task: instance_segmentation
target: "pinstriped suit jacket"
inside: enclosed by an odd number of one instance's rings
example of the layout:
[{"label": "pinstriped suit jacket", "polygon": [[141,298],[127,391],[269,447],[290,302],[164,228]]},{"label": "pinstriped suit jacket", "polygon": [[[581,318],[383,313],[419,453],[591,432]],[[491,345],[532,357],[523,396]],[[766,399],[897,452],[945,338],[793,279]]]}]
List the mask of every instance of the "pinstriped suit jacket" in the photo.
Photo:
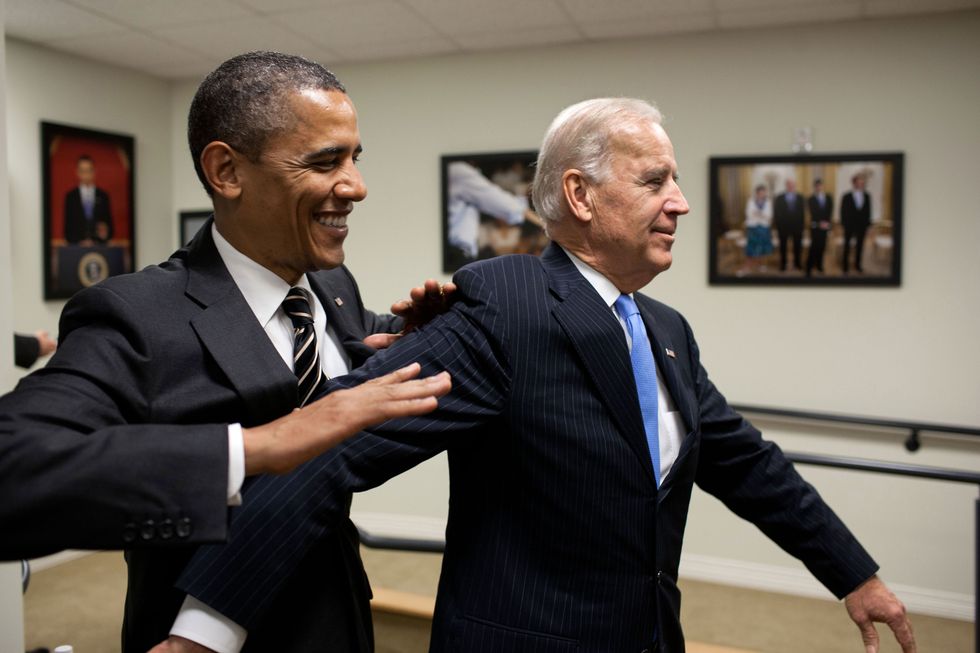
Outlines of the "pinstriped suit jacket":
[{"label": "pinstriped suit jacket", "polygon": [[624,335],[612,312],[559,248],[552,245],[540,259],[526,256],[501,257],[463,268],[456,276],[460,298],[453,310],[369,361],[353,377],[353,383],[418,359],[429,374],[445,368],[453,374],[454,389],[432,415],[389,422],[283,478],[260,478],[233,521],[229,546],[199,552],[178,585],[246,626],[260,618],[266,602],[277,593],[295,560],[329,529],[337,498],[347,490],[369,487],[445,447],[449,456],[451,486],[447,541],[431,644],[433,652],[563,652],[684,651],[676,578],[692,484],[698,483],[802,560],[839,597],[876,572],[875,563],[812,488],[799,477],[779,450],[733,411],[706,376],[689,326],[677,312],[646,297],[637,298],[660,368],[687,430],[677,461],[658,491],[653,477]]}]

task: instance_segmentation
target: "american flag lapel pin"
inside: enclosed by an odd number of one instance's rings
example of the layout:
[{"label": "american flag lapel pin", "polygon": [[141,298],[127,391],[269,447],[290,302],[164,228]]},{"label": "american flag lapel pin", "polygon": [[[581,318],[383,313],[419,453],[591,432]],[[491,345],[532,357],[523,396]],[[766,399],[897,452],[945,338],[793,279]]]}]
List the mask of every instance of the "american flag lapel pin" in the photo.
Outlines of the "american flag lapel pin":
[{"label": "american flag lapel pin", "polygon": [[344,303],[341,297],[335,297],[334,300],[335,304],[339,307],[343,306]]},{"label": "american flag lapel pin", "polygon": [[670,358],[675,358],[676,360],[676,355],[674,351],[673,350],[669,348],[665,348],[666,355]]}]

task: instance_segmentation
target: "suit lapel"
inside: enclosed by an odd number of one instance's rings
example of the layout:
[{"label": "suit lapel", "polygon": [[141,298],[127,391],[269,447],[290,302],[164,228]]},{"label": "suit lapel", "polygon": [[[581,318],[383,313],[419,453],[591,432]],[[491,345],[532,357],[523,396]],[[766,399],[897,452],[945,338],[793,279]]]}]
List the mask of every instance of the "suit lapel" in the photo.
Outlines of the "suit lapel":
[{"label": "suit lapel", "polygon": [[249,424],[261,423],[287,412],[297,405],[295,377],[284,363],[260,325],[224,265],[214,245],[209,222],[198,233],[186,249],[179,253],[186,256],[188,271],[187,295],[201,306],[202,311],[191,320],[192,326],[203,344],[238,394],[242,397]]},{"label": "suit lapel", "polygon": [[335,277],[341,272],[328,272],[308,275],[311,286],[325,310],[328,326],[332,327],[337,335],[344,350],[350,359],[352,369],[358,367],[376,351],[362,342],[367,335],[361,321],[360,308],[357,298],[351,290],[348,284],[342,284]]},{"label": "suit lapel", "polygon": [[625,337],[618,322],[610,309],[557,245],[551,243],[542,256],[542,261],[551,279],[552,289],[561,301],[552,310],[553,315],[570,340],[598,391],[599,396],[608,408],[615,422],[647,472],[650,482],[654,483],[653,471]]}]

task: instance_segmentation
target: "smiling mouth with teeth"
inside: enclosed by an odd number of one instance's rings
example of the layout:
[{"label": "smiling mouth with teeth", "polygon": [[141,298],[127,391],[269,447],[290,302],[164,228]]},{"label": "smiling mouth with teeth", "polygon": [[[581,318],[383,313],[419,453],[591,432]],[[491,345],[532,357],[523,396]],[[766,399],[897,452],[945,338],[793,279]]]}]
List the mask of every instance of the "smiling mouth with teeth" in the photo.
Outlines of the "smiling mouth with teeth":
[{"label": "smiling mouth with teeth", "polygon": [[347,215],[342,215],[340,216],[320,216],[316,219],[317,223],[323,226],[334,227],[340,228],[341,227],[346,227],[347,219]]}]

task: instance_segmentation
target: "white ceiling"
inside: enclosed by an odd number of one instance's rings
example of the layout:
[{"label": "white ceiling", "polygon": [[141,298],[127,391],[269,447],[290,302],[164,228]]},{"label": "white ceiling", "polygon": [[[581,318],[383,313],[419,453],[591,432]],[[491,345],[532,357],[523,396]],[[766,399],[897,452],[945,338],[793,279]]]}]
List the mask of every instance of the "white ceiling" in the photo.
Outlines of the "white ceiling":
[{"label": "white ceiling", "polygon": [[980,8],[980,0],[6,0],[6,35],[99,61],[123,66],[164,78],[200,77],[229,57],[248,50],[269,49],[302,54],[326,65],[373,60],[402,58],[700,31],[721,30],[925,14]]}]

